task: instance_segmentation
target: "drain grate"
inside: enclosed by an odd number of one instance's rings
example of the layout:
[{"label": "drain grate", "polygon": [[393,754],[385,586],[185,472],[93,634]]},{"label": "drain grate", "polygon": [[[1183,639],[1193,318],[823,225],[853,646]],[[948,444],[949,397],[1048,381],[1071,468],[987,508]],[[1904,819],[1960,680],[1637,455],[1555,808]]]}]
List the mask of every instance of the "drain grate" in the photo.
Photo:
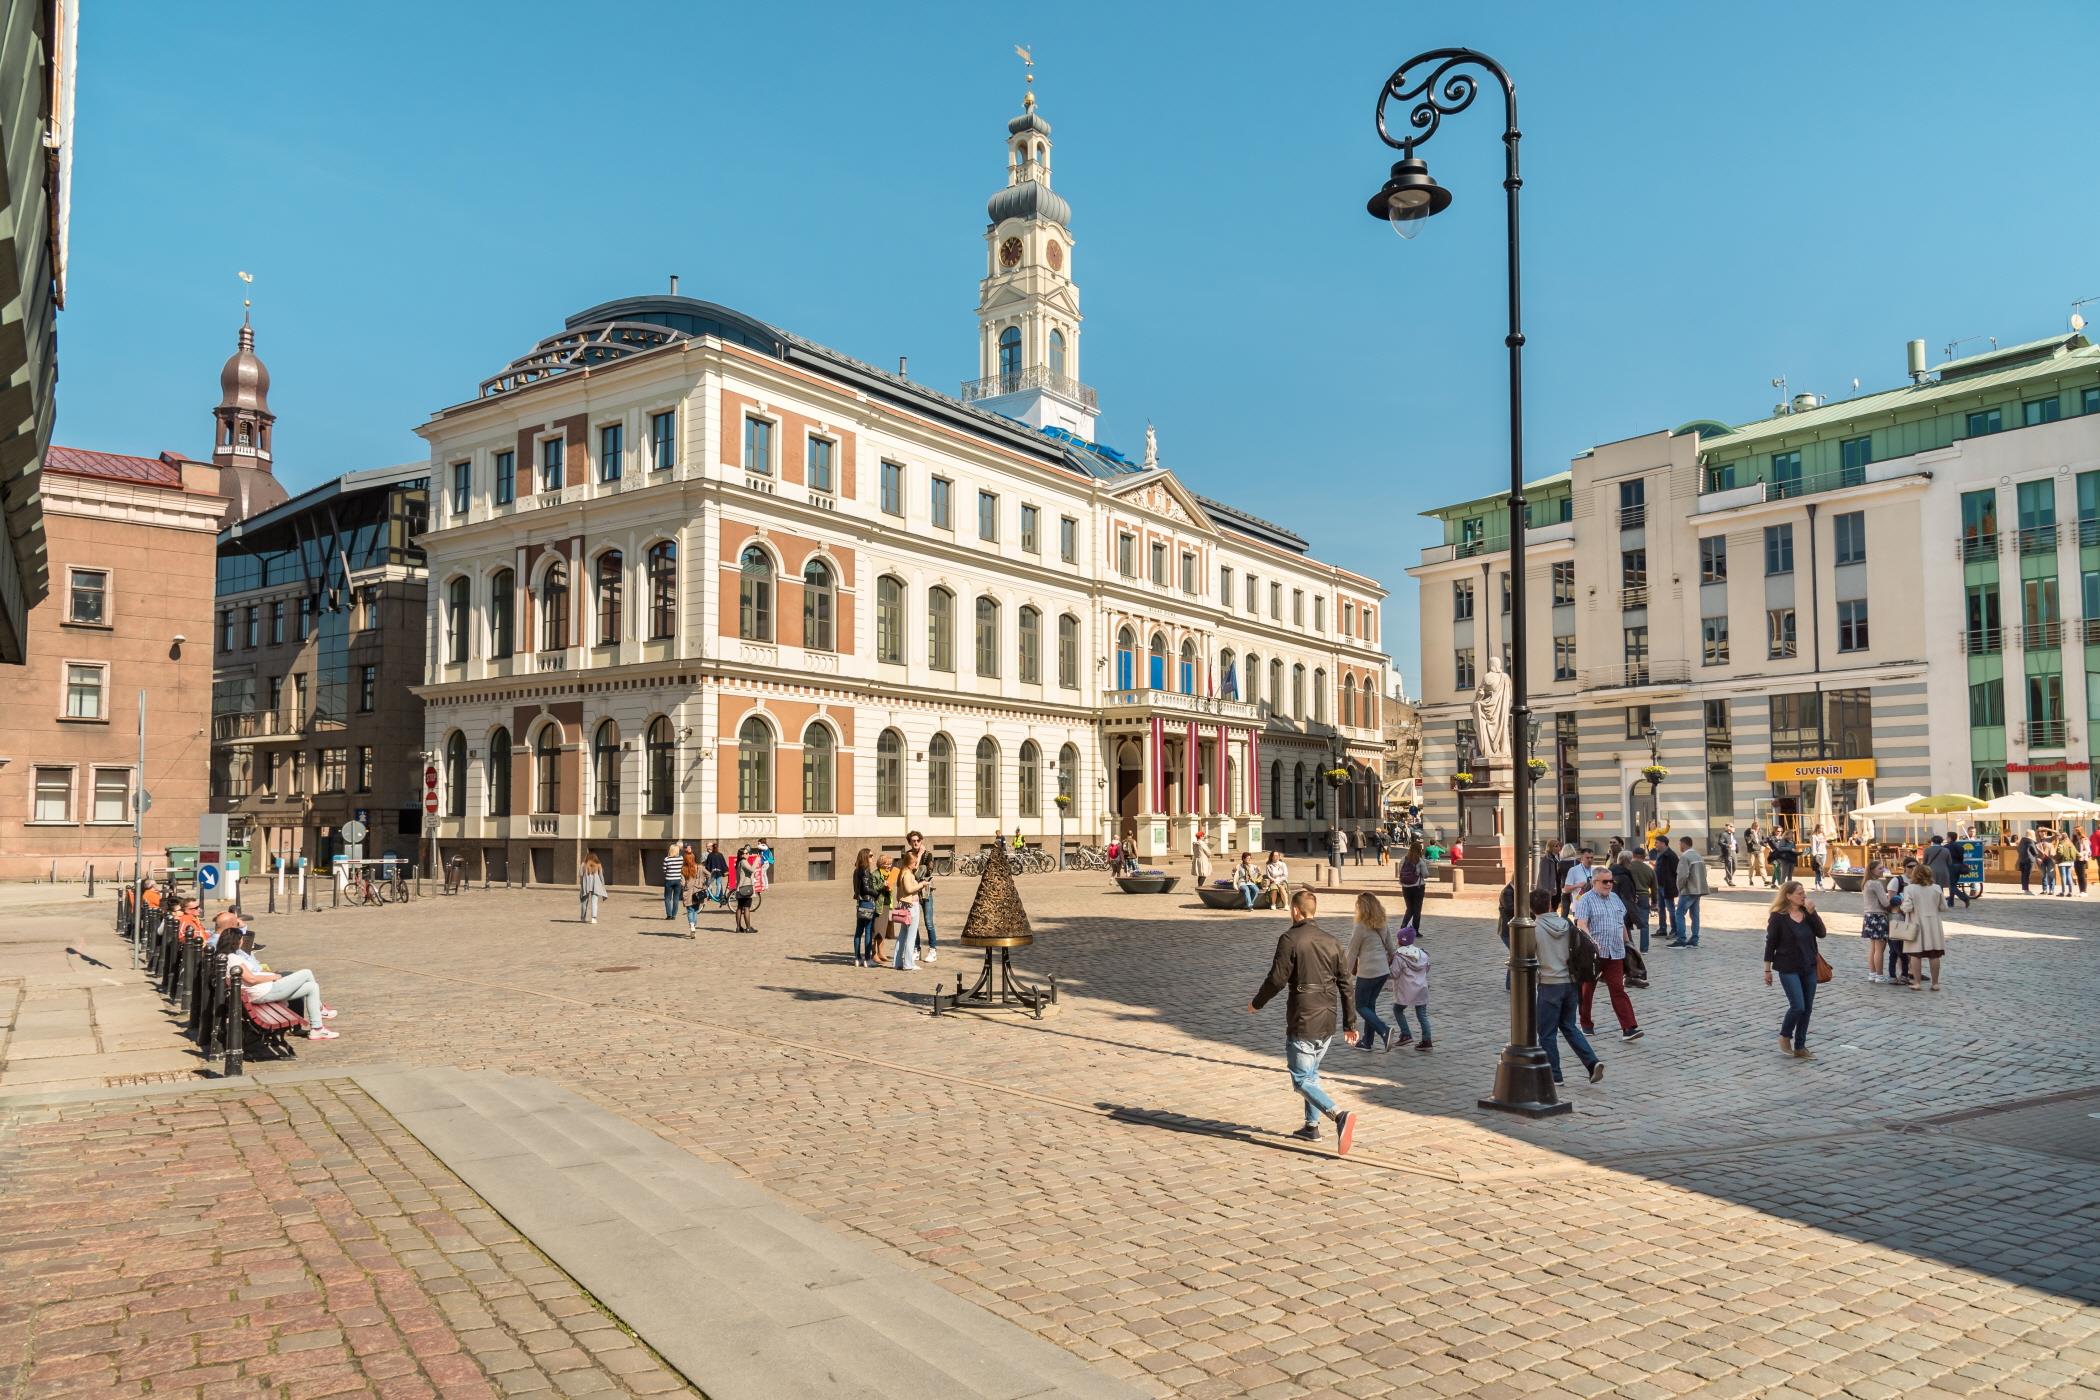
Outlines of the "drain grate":
[{"label": "drain grate", "polygon": [[190,1080],[207,1077],[202,1070],[171,1070],[165,1071],[104,1076],[104,1087],[114,1088],[167,1083],[186,1082]]},{"label": "drain grate", "polygon": [[619,966],[601,967],[593,970],[599,973],[622,973],[642,970],[639,965],[621,965]]}]

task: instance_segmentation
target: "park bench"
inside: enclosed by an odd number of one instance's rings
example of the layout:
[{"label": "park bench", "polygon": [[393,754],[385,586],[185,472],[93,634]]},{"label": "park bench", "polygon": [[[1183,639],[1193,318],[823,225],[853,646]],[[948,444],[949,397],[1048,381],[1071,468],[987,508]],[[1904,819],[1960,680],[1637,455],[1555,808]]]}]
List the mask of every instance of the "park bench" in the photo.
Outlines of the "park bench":
[{"label": "park bench", "polygon": [[255,1002],[246,988],[238,988],[238,1001],[247,1026],[258,1038],[254,1047],[246,1052],[253,1057],[257,1048],[265,1052],[267,1058],[289,1059],[297,1057],[287,1038],[291,1032],[307,1028],[306,1018],[286,1003]]}]

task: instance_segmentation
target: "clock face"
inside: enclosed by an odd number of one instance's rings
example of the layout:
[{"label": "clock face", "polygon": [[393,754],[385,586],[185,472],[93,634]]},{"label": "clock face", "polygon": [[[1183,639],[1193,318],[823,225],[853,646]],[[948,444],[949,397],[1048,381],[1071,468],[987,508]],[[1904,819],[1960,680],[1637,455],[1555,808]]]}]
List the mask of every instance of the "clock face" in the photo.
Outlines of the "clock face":
[{"label": "clock face", "polygon": [[1009,237],[1000,245],[999,256],[1001,265],[1008,268],[1016,267],[1020,263],[1023,253],[1023,242],[1017,237]]},{"label": "clock face", "polygon": [[1064,257],[1061,245],[1053,240],[1047,246],[1047,259],[1050,267],[1053,271],[1062,269]]}]

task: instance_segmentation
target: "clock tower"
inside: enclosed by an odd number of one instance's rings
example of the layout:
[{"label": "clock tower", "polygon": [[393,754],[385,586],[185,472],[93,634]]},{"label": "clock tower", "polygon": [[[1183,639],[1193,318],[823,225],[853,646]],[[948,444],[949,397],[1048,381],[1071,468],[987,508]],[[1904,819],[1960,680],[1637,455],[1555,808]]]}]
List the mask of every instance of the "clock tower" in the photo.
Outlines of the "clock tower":
[{"label": "clock tower", "polygon": [[1094,437],[1097,406],[1094,390],[1079,380],[1080,311],[1073,269],[1069,203],[1051,189],[1051,126],[1036,111],[1031,72],[1023,112],[1008,123],[1006,185],[988,200],[985,237],[987,262],[979,302],[980,378],[962,387],[965,401],[1038,427],[1058,427],[1090,442]]}]

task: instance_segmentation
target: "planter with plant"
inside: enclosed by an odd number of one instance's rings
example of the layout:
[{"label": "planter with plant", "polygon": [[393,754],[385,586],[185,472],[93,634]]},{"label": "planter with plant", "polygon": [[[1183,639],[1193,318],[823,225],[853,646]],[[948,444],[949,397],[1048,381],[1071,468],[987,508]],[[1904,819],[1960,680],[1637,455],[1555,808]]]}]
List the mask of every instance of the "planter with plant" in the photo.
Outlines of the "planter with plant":
[{"label": "planter with plant", "polygon": [[1454,786],[1461,789],[1468,788],[1474,783],[1474,775],[1468,771],[1458,771],[1453,774],[1452,779]]},{"label": "planter with plant", "polygon": [[1668,776],[1669,771],[1665,766],[1658,764],[1645,765],[1641,770],[1641,777],[1652,785],[1658,784]]},{"label": "planter with plant", "polygon": [[1527,760],[1527,768],[1534,779],[1542,778],[1547,772],[1549,766],[1547,761],[1538,757],[1533,757]]}]

